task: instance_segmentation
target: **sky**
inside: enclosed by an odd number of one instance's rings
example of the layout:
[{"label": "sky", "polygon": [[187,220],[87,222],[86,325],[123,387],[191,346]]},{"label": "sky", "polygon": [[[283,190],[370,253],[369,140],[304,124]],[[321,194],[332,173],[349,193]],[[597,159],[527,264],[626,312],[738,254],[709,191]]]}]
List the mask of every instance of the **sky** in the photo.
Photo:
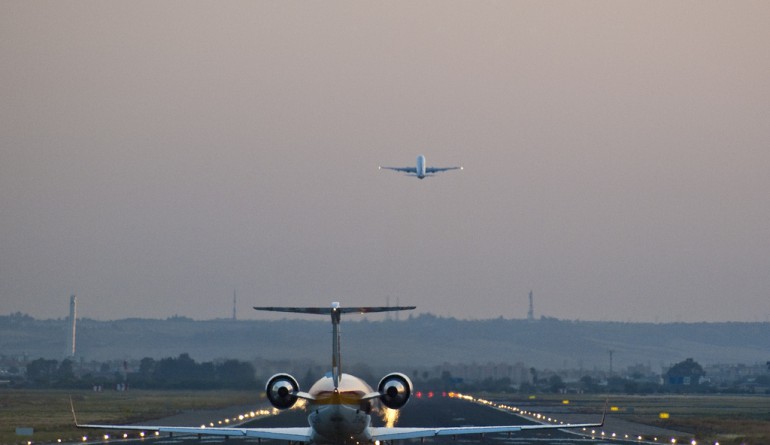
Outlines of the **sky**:
[{"label": "sky", "polygon": [[[0,314],[23,312],[38,318],[67,317],[70,294],[78,295],[78,316],[99,319],[187,317],[204,320],[231,316],[234,290],[240,319],[270,318],[250,309],[254,305],[325,306],[336,300],[344,306],[399,304],[418,306],[416,313],[471,319],[527,317],[529,291],[533,290],[535,315],[577,320],[654,322],[763,321],[770,320],[770,5],[769,1],[591,2],[306,2],[4,1],[0,3],[0,293]],[[421,181],[377,166],[410,166],[421,153],[432,166],[464,166]]]}]

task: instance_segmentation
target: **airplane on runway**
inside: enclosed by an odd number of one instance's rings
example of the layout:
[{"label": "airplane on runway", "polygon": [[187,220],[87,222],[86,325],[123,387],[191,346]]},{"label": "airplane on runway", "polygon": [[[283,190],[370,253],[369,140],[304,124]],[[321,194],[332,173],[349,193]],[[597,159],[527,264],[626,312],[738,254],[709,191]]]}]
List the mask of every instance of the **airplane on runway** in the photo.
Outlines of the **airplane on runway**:
[{"label": "airplane on runway", "polygon": [[414,176],[420,179],[424,179],[425,177],[432,176],[436,173],[451,170],[462,170],[463,166],[447,167],[427,167],[425,157],[424,155],[419,155],[416,160],[416,167],[387,167],[379,166],[379,169],[386,169],[408,173],[408,176]]},{"label": "airplane on runway", "polygon": [[603,426],[606,412],[598,423],[576,424],[546,424],[446,427],[371,427],[371,414],[379,404],[396,411],[405,406],[413,392],[412,382],[404,373],[393,373],[383,376],[375,391],[364,381],[341,370],[340,326],[341,314],[413,310],[415,306],[379,307],[341,307],[337,301],[329,307],[255,307],[255,310],[327,315],[331,317],[332,327],[332,360],[331,371],[321,378],[306,392],[301,391],[297,380],[289,374],[279,373],[268,379],[265,390],[269,402],[279,410],[290,409],[300,399],[306,400],[309,426],[288,428],[192,427],[138,425],[110,425],[78,424],[73,404],[71,408],[77,428],[92,429],[154,431],[164,433],[269,439],[317,445],[378,445],[396,440],[493,433],[508,433],[526,430],[581,428],[597,428]]}]

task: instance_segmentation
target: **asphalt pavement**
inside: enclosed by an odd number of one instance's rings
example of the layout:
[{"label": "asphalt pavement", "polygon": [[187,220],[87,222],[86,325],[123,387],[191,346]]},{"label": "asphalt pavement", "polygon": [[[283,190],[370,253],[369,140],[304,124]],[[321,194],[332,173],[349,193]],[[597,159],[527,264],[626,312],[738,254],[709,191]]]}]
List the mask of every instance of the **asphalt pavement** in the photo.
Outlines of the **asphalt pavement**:
[{"label": "asphalt pavement", "polygon": [[[550,430],[530,431],[506,434],[475,435],[426,439],[425,444],[445,445],[460,443],[527,445],[609,444],[670,443],[670,438],[676,436],[681,437],[681,433],[624,421],[609,414],[604,428],[593,431],[571,430]],[[463,400],[439,396],[427,397],[411,400],[400,412],[396,426],[407,427],[424,427],[506,425],[536,423],[529,418],[515,415],[510,411]],[[196,426],[209,424],[233,426],[239,424],[244,427],[294,427],[307,425],[307,415],[304,410],[296,409],[244,422],[238,421],[238,416],[259,408],[266,408],[255,404],[253,407],[245,406],[216,410],[191,412],[149,423],[157,425],[179,425]],[[142,439],[121,439],[120,445],[195,445],[223,443],[250,445],[255,443],[283,445],[287,442],[238,438],[204,437],[200,439],[176,435]],[[548,417],[552,416],[566,423],[591,423],[600,421],[602,408],[597,406],[594,413],[571,412],[569,408],[531,405],[525,408],[532,413],[539,409]],[[373,416],[373,426],[384,426],[383,419]],[[406,444],[420,442],[420,440],[407,441],[397,441]],[[119,441],[110,439],[111,444]]]}]

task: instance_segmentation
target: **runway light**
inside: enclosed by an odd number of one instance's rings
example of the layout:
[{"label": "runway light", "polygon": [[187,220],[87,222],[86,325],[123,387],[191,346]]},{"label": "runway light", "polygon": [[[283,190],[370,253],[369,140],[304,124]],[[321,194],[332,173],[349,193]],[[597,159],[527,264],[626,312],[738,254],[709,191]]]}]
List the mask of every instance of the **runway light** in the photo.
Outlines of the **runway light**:
[{"label": "runway light", "polygon": [[82,439],[83,442],[86,442],[87,440],[87,436],[83,436]]},{"label": "runway light", "polygon": [[109,440],[110,438],[109,434],[104,434],[103,439],[105,440]]},{"label": "runway light", "polygon": [[126,433],[125,432],[122,436],[124,439],[128,437],[128,434]]},{"label": "runway light", "polygon": [[140,432],[140,437],[144,438],[145,436],[145,432]]}]

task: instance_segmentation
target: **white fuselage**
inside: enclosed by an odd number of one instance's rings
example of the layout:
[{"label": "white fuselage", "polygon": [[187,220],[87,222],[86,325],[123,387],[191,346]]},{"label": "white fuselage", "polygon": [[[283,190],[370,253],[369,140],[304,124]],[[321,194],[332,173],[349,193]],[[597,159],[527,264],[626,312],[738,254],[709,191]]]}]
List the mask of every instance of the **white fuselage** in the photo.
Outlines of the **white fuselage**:
[{"label": "white fuselage", "polygon": [[354,376],[343,373],[340,377],[338,390],[334,390],[333,378],[328,374],[314,384],[308,392],[315,398],[308,406],[309,415],[308,420],[309,424],[312,429],[312,443],[317,444],[345,444],[352,445],[369,443],[371,439],[371,434],[369,430],[371,419],[370,413],[372,408],[371,401],[361,399],[364,395],[372,393],[372,388],[364,381]]},{"label": "white fuselage", "polygon": [[416,176],[420,179],[421,179],[425,178],[426,174],[426,169],[425,156],[423,155],[418,155],[416,161]]}]

